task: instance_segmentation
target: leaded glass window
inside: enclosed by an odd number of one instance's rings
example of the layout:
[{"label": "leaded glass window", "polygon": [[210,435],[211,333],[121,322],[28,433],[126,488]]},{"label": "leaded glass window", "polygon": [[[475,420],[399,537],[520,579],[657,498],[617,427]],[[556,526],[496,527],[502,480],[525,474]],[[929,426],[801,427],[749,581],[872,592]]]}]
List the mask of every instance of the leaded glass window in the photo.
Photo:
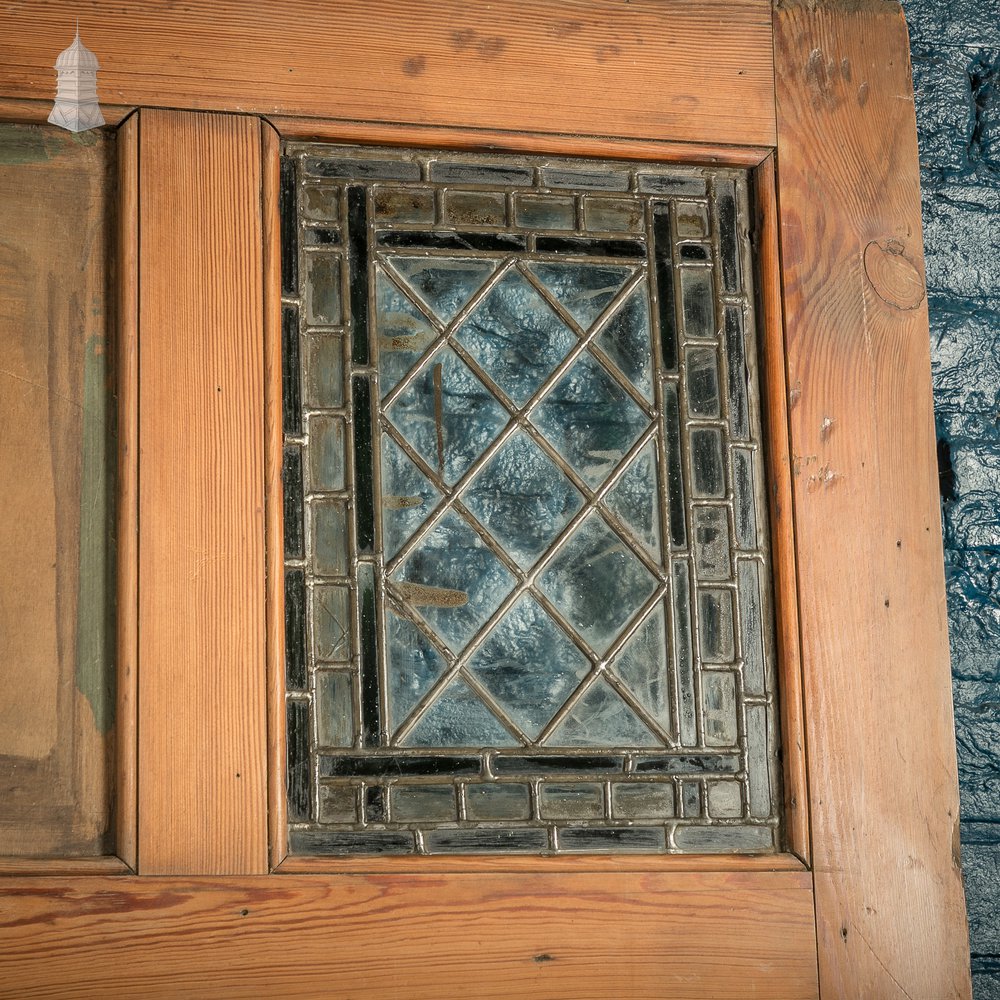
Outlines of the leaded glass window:
[{"label": "leaded glass window", "polygon": [[282,162],[285,556],[289,840],[292,853],[581,852],[763,852],[779,847],[776,715],[745,173],[736,170],[288,145]]}]

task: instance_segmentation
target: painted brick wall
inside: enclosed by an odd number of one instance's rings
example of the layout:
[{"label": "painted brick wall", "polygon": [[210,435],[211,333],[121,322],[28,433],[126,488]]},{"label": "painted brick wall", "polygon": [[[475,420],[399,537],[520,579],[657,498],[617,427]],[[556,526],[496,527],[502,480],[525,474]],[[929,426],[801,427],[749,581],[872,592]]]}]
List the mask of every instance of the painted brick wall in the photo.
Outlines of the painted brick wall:
[{"label": "painted brick wall", "polygon": [[1000,0],[903,0],[909,25],[922,170],[923,214],[935,403],[943,506],[952,663],[962,809],[962,851],[969,915],[975,1000],[1000,1000]]}]

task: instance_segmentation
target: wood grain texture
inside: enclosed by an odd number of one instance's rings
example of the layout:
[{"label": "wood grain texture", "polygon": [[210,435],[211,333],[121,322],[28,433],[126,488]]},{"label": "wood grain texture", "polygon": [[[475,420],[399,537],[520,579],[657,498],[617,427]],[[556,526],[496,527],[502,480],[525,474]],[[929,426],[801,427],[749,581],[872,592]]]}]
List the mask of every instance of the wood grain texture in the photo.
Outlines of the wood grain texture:
[{"label": "wood grain texture", "polygon": [[260,124],[253,118],[145,111],[140,113],[139,499],[141,538],[139,561],[139,868],[142,873],[238,874],[267,870],[264,668],[263,339]]},{"label": "wood grain texture", "polygon": [[115,811],[117,856],[133,870],[137,867],[137,769],[138,541],[138,315],[139,221],[138,217],[139,145],[139,117],[135,114],[117,130],[118,196],[118,244],[116,256],[117,310],[117,422],[118,440],[116,644],[117,668],[116,746],[117,760]]},{"label": "wood grain texture", "polygon": [[476,152],[520,152],[537,155],[587,156],[605,159],[643,160],[682,163],[697,163],[716,166],[754,167],[772,153],[771,148],[751,145],[729,145],[692,141],[674,141],[668,138],[623,139],[580,134],[562,134],[483,127],[461,128],[389,123],[356,122],[269,115],[267,120],[285,140],[400,146],[430,149],[455,149]]},{"label": "wood grain texture", "polygon": [[410,874],[531,873],[550,874],[556,872],[675,874],[697,872],[750,874],[756,872],[805,871],[806,867],[798,857],[789,853],[755,856],[723,855],[633,855],[619,854],[546,856],[504,855],[463,856],[459,855],[322,857],[288,855],[277,869],[282,875],[383,874]]},{"label": "wood grain texture", "polygon": [[182,5],[166,2],[95,3],[83,9],[67,0],[27,0],[4,13],[4,45],[0,53],[0,96],[51,99],[54,56],[71,41],[70,28],[79,14],[82,37],[100,58],[99,97],[106,103],[453,126],[473,126],[773,146],[774,122],[770,5],[766,0],[516,0],[503,5],[482,0],[436,0],[406,5],[393,0],[345,0],[334,7],[297,0],[255,5],[251,16],[239,0],[192,0]]},{"label": "wood grain texture", "polygon": [[789,849],[808,864],[810,858],[809,809],[798,597],[792,493],[793,464],[789,439],[787,383],[782,315],[775,162],[771,155],[751,175],[755,217],[754,250],[757,266],[756,281],[759,331],[761,343],[761,386],[768,492],[776,638],[778,658],[783,774],[783,799],[786,840]]},{"label": "wood grain texture", "polygon": [[215,880],[147,879],[7,880],[0,908],[0,997],[72,996],[76,998],[226,997],[269,998],[333,996],[417,1000],[507,1000],[511,998],[595,1000],[702,1000],[706,997],[788,999],[817,997],[810,879],[806,872],[749,875],[623,875],[610,885],[606,877],[591,875],[472,875],[461,877],[270,877]]},{"label": "wood grain texture", "polygon": [[[919,170],[905,23],[897,4],[865,2],[837,5],[782,3],[775,10],[781,244],[796,526],[821,991],[824,998],[968,998],[969,960],[958,849],[958,804],[941,542],[920,225]],[[866,262],[873,252],[880,257],[880,270]]]},{"label": "wood grain texture", "polygon": [[47,857],[102,855],[113,851],[114,715],[111,547],[114,451],[108,418],[113,405],[110,336],[114,306],[108,292],[113,241],[114,141],[106,134],[71,135],[51,127],[0,125],[0,523],[0,855]]},{"label": "wood grain texture", "polygon": [[279,865],[287,853],[285,690],[283,495],[282,470],[283,460],[280,238],[280,141],[278,134],[270,125],[261,122],[264,340],[264,424],[266,603],[266,661],[269,865],[273,868]]}]

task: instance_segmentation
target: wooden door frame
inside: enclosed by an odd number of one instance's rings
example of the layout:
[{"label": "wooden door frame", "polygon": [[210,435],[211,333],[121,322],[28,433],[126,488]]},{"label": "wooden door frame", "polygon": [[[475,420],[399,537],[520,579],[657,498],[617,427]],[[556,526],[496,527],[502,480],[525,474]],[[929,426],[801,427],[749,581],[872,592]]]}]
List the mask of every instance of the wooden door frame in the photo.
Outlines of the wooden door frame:
[{"label": "wooden door frame", "polygon": [[[355,898],[381,915],[381,929],[419,985],[427,956],[406,947],[407,923],[436,912],[435,894],[450,893],[457,913],[497,929],[530,898],[578,915],[582,909],[694,945],[723,900],[744,892],[745,931],[762,961],[791,963],[791,942],[802,945],[804,902],[815,909],[819,992],[823,997],[969,996],[968,952],[957,843],[958,811],[920,227],[919,179],[905,26],[898,5],[877,0],[822,4],[758,0],[641,0],[627,16],[610,0],[574,6],[541,0],[512,19],[451,0],[437,0],[434,19],[414,20],[401,3],[381,6],[409,29],[385,32],[360,2],[335,26],[317,25],[310,5],[289,0],[242,24],[231,1],[146,22],[110,9],[95,19],[93,43],[113,54],[101,93],[116,95],[105,116],[117,124],[137,106],[265,115],[271,126],[228,125],[216,115],[187,131],[168,112],[144,111],[121,130],[122,247],[143,250],[123,253],[121,317],[123,570],[120,589],[120,741],[119,859],[1,863],[17,919],[36,932],[48,920],[92,954],[95,996],[127,981],[111,960],[123,939],[151,957],[129,971],[153,984],[155,960],[192,984],[224,954],[205,937],[232,913],[262,917],[235,952],[264,978],[283,953],[268,943],[299,904],[312,941],[321,942],[331,907]],[[254,665],[273,667],[281,627],[274,592],[265,602],[264,537],[274,544],[277,521],[263,506],[279,475],[264,443],[274,440],[275,337],[254,346],[248,332],[273,323],[275,304],[264,288],[247,297],[244,278],[273,271],[276,131],[284,137],[732,163],[755,168],[775,572],[790,840],[794,853],[775,859],[423,859],[346,865],[355,875],[267,876],[263,685]],[[137,367],[136,351],[171,285],[215,294],[180,265],[169,277],[135,275],[174,206],[142,189],[142,120],[201,139],[220,171],[183,182],[215,212],[251,201],[254,177],[264,206],[241,230],[259,258],[234,285],[231,265],[211,283],[236,302],[239,315],[222,324],[249,363],[189,370],[181,386],[208,406],[212,389],[246,403],[213,426],[235,443],[259,423],[259,452],[241,456],[238,516],[258,520],[249,542],[224,534],[234,510],[192,428],[172,431],[167,411],[139,406],[150,369]],[[224,592],[220,539],[241,546],[255,583],[236,609],[256,640],[227,654],[222,685],[208,688],[196,664],[233,626],[225,600],[179,646],[163,603],[149,605],[135,575],[174,559],[161,599],[198,571]],[[609,990],[622,969],[612,952],[591,960],[575,951],[572,927],[537,926],[513,948],[484,952],[527,995],[555,995],[556,973]],[[0,118],[38,122],[48,114],[49,86],[38,70],[59,49],[68,3],[18,15],[37,19],[0,61]],[[194,455],[214,497],[191,555],[177,549],[177,520],[149,535],[162,509],[140,478],[136,441],[174,464]],[[245,741],[215,746],[202,719],[179,752],[162,717],[165,702],[184,718],[184,671],[218,719],[252,718]],[[0,929],[12,946],[0,968],[54,983],[72,983],[79,950],[64,950],[43,974],[27,939]],[[561,100],[534,101],[509,86],[531,72],[538,90],[558,88],[566,61],[587,85]],[[169,74],[143,59],[142,33],[159,26],[178,51]],[[649,995],[672,974],[669,962],[654,953],[635,974],[636,995]],[[191,362],[221,327],[189,322],[182,338]],[[362,989],[348,956],[318,962],[310,977],[336,975]],[[58,879],[54,875],[137,870],[186,878]],[[164,765],[154,778],[137,772],[133,720],[139,715],[138,745]],[[280,844],[280,791],[271,768],[271,844]],[[616,105],[597,93],[612,63],[625,98]],[[170,927],[192,946],[185,967],[162,938]],[[456,924],[452,948],[474,962],[474,938]],[[798,965],[795,996],[815,995],[816,982]],[[143,907],[160,915],[153,922],[114,918]],[[152,679],[155,705],[136,698],[143,678]],[[471,71],[464,94],[448,85],[457,70]],[[166,365],[177,345],[151,344]],[[163,782],[176,779],[186,816]],[[177,149],[169,173],[183,175],[183,151]],[[383,74],[363,76],[376,53]],[[630,900],[649,901],[628,920]],[[774,980],[743,980],[744,991]]]}]

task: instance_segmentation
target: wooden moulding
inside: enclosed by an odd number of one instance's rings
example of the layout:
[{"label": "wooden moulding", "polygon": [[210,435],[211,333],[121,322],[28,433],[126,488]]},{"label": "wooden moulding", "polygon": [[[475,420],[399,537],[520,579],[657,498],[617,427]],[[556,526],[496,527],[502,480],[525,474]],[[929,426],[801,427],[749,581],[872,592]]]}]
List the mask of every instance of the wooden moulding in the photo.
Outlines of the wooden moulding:
[{"label": "wooden moulding", "polygon": [[277,867],[287,852],[285,706],[285,656],[282,474],[283,458],[281,304],[280,293],[280,138],[272,127],[262,121],[262,194],[264,341],[264,498],[265,502],[267,726],[268,738],[268,826],[270,867]]},{"label": "wooden moulding", "polygon": [[[647,871],[654,872],[803,870],[809,859],[808,799],[805,763],[791,487],[777,237],[774,157],[768,150],[748,148],[733,151],[671,143],[617,142],[613,154],[623,159],[648,159],[708,166],[722,163],[750,168],[756,232],[754,252],[759,257],[757,319],[763,365],[761,389],[766,418],[764,430],[771,524],[778,662],[786,842],[790,853],[767,856],[578,856],[525,858],[508,855],[469,857],[287,857],[286,762],[281,475],[282,453],[281,400],[280,289],[277,189],[280,151],[278,134],[265,125],[264,160],[265,387],[265,447],[267,528],[269,837],[271,870],[284,875],[312,873],[526,871]],[[391,126],[368,128],[327,122],[300,128],[279,138],[315,138],[352,144],[411,145],[420,136],[430,147],[473,148],[476,134]],[[564,155],[608,155],[608,143],[580,137],[509,136],[491,132],[491,149]],[[301,126],[297,120],[272,119],[270,124]]]},{"label": "wooden moulding", "polygon": [[[99,5],[89,11],[81,33],[100,58],[99,95],[108,105],[160,107],[312,117],[467,127],[490,121],[496,128],[627,137],[669,136],[680,141],[771,146],[774,140],[773,72],[769,0],[598,0],[566,6],[565,0],[546,0],[518,5],[515,17],[508,6],[476,0],[435,0],[419,4],[346,0],[331,10],[303,0],[255,6],[252,18],[238,0],[201,0],[183,7]],[[79,10],[67,0],[29,3],[4,13],[5,44],[0,59],[0,97],[51,100],[53,57],[72,40],[67,32]]]},{"label": "wooden moulding", "polygon": [[930,375],[928,327],[920,230],[919,166],[906,29],[899,5],[881,2],[822,4],[782,2],[775,9],[780,235],[806,726],[821,995],[826,998],[968,998],[970,993],[967,935],[957,837],[959,815]]},{"label": "wooden moulding", "polygon": [[118,288],[116,385],[118,398],[117,595],[116,611],[117,683],[116,728],[117,773],[116,778],[116,848],[119,859],[131,870],[136,870],[137,832],[137,738],[136,734],[138,654],[138,318],[139,295],[138,280],[139,241],[138,234],[139,116],[134,114],[118,129],[118,249],[116,257],[116,279]]},{"label": "wooden moulding", "polygon": [[774,156],[767,157],[752,174],[753,213],[755,217],[754,252],[756,263],[757,320],[762,358],[761,390],[767,475],[777,659],[783,769],[783,798],[786,838],[790,850],[807,864],[810,860],[808,791],[802,693],[802,667],[800,649],[792,485],[792,459],[789,440],[784,338],[782,319]]},{"label": "wooden moulding", "polygon": [[33,995],[71,995],[78,998],[211,996],[242,997],[349,996],[419,1000],[597,997],[627,997],[631,1000],[767,997],[771,1000],[804,1000],[817,997],[811,883],[806,872],[751,873],[619,874],[613,881],[601,874],[472,874],[443,878],[439,875],[189,879],[8,880],[5,890],[11,916],[0,915],[0,997],[23,997],[29,983]]},{"label": "wooden moulding", "polygon": [[267,870],[267,797],[265,694],[263,320],[261,201],[261,126],[255,118],[142,110],[139,115],[140,132],[139,391],[139,516],[142,534],[139,556],[139,871],[144,874],[255,874]]}]

